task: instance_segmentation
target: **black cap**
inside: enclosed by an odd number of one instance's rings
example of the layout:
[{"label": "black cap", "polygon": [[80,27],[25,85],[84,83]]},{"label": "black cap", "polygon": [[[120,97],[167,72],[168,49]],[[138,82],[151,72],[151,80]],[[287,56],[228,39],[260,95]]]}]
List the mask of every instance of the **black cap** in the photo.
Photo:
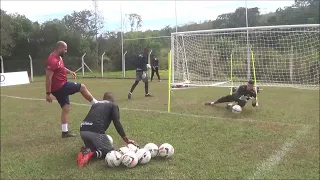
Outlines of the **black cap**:
[{"label": "black cap", "polygon": [[248,83],[249,84],[254,85],[254,81],[253,80],[249,80]]}]

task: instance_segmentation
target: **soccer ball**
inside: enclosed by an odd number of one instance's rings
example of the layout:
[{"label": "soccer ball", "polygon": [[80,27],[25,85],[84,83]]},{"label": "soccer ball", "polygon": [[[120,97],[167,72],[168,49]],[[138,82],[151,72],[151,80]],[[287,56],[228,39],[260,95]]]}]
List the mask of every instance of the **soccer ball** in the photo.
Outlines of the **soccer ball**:
[{"label": "soccer ball", "polygon": [[144,148],[144,149],[148,150],[151,154],[151,156],[152,158],[158,155],[158,150],[159,150],[157,145],[153,143],[149,143],[145,145]]},{"label": "soccer ball", "polygon": [[122,164],[126,166],[127,167],[131,168],[135,167],[138,163],[138,158],[136,154],[134,152],[130,151],[126,153],[122,156]]},{"label": "soccer ball", "polygon": [[241,106],[237,105],[233,105],[235,106],[232,106],[232,112],[235,113],[241,113],[242,109]]},{"label": "soccer ball", "polygon": [[127,144],[128,149],[133,152],[136,153],[138,150],[137,146],[136,146],[132,144]]},{"label": "soccer ball", "polygon": [[121,147],[120,149],[119,147],[119,152],[123,155],[129,152],[130,151],[128,147]]},{"label": "soccer ball", "polygon": [[113,143],[113,138],[109,135],[107,135],[107,136],[110,141],[112,145]]},{"label": "soccer ball", "polygon": [[162,144],[159,148],[159,155],[160,157],[169,158],[172,156],[173,156],[174,152],[174,150],[173,146],[167,143]]},{"label": "soccer ball", "polygon": [[115,167],[120,165],[122,160],[122,154],[120,152],[116,151],[111,151],[109,152],[108,152],[105,158],[105,161],[109,167]]},{"label": "soccer ball", "polygon": [[143,148],[142,149],[138,149],[138,151],[136,153],[138,159],[138,163],[140,164],[144,164],[148,163],[151,159],[151,155],[150,151],[147,150]]},{"label": "soccer ball", "polygon": [[150,64],[148,64],[145,66],[149,69],[151,69],[151,68]]}]

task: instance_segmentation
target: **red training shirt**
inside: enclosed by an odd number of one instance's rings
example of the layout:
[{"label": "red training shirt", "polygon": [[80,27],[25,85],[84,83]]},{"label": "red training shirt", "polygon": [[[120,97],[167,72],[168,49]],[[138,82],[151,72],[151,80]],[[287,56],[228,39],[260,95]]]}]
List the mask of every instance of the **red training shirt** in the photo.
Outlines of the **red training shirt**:
[{"label": "red training shirt", "polygon": [[63,60],[60,56],[58,57],[52,53],[51,53],[48,58],[46,62],[46,70],[54,72],[54,73],[52,77],[51,92],[53,92],[61,88],[67,81],[67,73],[64,64]]}]

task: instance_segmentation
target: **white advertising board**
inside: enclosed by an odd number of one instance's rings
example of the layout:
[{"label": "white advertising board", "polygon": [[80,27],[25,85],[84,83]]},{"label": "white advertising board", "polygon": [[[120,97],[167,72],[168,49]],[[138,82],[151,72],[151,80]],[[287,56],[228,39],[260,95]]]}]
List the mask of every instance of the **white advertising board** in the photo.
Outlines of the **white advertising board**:
[{"label": "white advertising board", "polygon": [[28,84],[30,83],[27,71],[22,71],[20,72],[16,72],[0,73],[1,78],[0,81],[0,86],[11,86],[15,85]]}]

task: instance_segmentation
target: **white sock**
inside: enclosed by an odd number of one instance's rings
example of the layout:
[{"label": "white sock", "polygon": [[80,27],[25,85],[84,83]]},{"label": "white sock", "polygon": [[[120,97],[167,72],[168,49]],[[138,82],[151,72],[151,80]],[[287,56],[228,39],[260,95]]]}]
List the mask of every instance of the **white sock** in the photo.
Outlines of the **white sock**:
[{"label": "white sock", "polygon": [[91,104],[94,104],[98,102],[94,97],[93,100],[92,99]]},{"label": "white sock", "polygon": [[214,102],[211,102],[211,105],[214,105]]},{"label": "white sock", "polygon": [[68,124],[62,124],[62,132],[68,132]]},{"label": "white sock", "polygon": [[130,91],[129,94],[132,94]]}]

